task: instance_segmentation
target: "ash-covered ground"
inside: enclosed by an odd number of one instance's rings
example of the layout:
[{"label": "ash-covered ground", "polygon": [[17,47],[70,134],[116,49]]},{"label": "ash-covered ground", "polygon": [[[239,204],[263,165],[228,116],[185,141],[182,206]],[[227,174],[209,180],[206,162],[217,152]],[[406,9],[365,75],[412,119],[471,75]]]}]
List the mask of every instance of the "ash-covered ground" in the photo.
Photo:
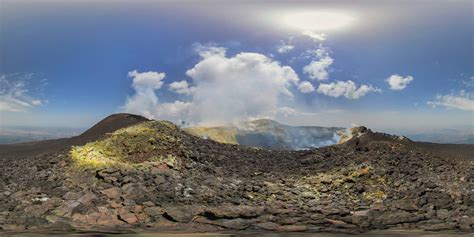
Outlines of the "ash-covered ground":
[{"label": "ash-covered ground", "polygon": [[342,144],[305,151],[277,151],[219,143],[190,135],[171,123],[164,121],[151,121],[139,116],[120,114],[108,117],[80,136],[72,138],[24,144],[0,146],[0,228],[4,233],[46,231],[106,231],[117,232],[149,229],[207,231],[236,230],[340,232],[358,233],[373,230],[394,228],[436,231],[448,230],[466,233],[474,231],[474,181],[473,146],[464,146],[454,152],[441,152],[443,145],[435,148],[424,146],[402,137],[376,133],[363,127],[353,129],[353,134]]}]

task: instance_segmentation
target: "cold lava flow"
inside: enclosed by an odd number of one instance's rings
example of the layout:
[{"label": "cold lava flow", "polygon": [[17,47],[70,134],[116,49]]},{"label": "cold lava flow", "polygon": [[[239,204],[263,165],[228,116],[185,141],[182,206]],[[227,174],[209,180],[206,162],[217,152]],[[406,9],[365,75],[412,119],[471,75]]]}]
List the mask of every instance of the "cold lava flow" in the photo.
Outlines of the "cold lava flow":
[{"label": "cold lava flow", "polygon": [[316,149],[300,151],[269,150],[215,142],[188,134],[170,122],[149,120],[139,116],[127,114],[116,114],[108,117],[81,135],[73,138],[0,146],[0,228],[3,232],[48,231],[86,231],[95,230],[117,232],[148,229],[202,231],[245,230],[326,232],[342,232],[357,233],[373,230],[393,228],[425,230],[431,231],[450,230],[466,233],[474,231],[474,149],[472,145],[461,146],[457,149],[443,149],[442,145],[417,143],[406,138],[373,132],[365,127],[352,128],[352,134],[342,139],[344,143]]}]

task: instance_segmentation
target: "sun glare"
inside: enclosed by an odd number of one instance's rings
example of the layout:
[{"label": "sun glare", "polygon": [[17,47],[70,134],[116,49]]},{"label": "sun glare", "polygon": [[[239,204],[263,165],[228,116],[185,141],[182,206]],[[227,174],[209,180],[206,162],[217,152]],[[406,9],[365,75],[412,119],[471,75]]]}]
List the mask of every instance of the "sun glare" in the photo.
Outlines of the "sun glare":
[{"label": "sun glare", "polygon": [[339,12],[325,11],[305,11],[301,12],[297,12],[286,14],[282,19],[284,25],[290,28],[305,31],[317,31],[322,32],[326,31],[337,30],[345,28],[351,25],[355,21],[354,17],[344,13]]}]

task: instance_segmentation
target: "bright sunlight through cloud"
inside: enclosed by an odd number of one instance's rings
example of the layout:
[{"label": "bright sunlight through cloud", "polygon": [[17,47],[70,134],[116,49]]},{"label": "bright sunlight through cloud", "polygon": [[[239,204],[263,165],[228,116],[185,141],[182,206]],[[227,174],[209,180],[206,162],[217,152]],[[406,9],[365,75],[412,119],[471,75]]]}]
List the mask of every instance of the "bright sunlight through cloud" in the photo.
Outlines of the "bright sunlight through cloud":
[{"label": "bright sunlight through cloud", "polygon": [[330,11],[298,11],[296,12],[288,13],[281,18],[285,26],[295,29],[303,31],[313,31],[324,32],[332,30],[337,30],[345,28],[351,25],[356,19],[352,16],[348,14],[340,12]]}]

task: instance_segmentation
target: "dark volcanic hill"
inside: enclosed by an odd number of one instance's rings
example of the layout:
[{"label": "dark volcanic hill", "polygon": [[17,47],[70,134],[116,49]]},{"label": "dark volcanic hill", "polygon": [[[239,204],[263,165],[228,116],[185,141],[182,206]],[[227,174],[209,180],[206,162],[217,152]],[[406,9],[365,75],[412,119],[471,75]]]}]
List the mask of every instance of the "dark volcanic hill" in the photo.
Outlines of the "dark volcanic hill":
[{"label": "dark volcanic hill", "polygon": [[[367,230],[393,228],[472,232],[474,227],[474,165],[471,159],[451,159],[449,154],[439,155],[406,138],[377,133],[362,127],[356,128],[343,144],[302,151],[277,151],[219,143],[193,136],[167,121],[149,121],[140,117],[133,117],[133,122],[113,122],[121,126],[102,126],[100,122],[83,141],[77,138],[65,139],[64,144],[72,144],[77,146],[44,149],[42,153],[20,152],[22,145],[0,147],[0,201],[0,228],[4,231],[40,231],[49,230],[72,231],[125,231],[146,229],[207,231],[224,230],[318,231],[362,232]],[[119,117],[111,116],[107,121],[120,121]],[[466,148],[472,153],[473,146]]]},{"label": "dark volcanic hill", "polygon": [[68,149],[72,146],[83,145],[88,142],[98,139],[106,134],[122,128],[149,120],[142,116],[123,113],[111,115],[105,118],[83,133],[78,136],[67,138],[40,141],[16,144],[0,144],[0,156],[24,157],[24,156],[28,157],[44,153],[49,153],[56,152],[63,149]]}]

